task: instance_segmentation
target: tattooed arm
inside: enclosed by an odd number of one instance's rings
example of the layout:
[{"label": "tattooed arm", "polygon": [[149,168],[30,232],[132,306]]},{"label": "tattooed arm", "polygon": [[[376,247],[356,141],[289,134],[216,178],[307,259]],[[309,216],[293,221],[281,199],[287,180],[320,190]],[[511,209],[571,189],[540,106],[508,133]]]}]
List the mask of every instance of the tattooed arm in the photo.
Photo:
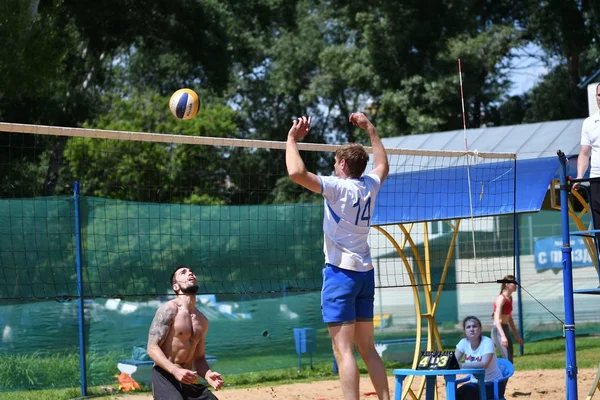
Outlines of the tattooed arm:
[{"label": "tattooed arm", "polygon": [[147,353],[153,360],[156,364],[173,375],[178,381],[189,384],[197,382],[196,374],[192,371],[182,368],[170,361],[161,348],[173,324],[177,311],[177,307],[173,302],[168,302],[160,307],[157,311],[150,327],[148,339]]}]

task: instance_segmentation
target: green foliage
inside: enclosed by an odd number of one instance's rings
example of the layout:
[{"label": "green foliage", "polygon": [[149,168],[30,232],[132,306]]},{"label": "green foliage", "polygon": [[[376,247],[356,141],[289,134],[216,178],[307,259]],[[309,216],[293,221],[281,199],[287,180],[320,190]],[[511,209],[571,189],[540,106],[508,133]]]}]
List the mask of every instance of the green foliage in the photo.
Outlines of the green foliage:
[{"label": "green foliage", "polygon": [[[0,83],[0,119],[18,122],[59,122],[55,115],[60,107],[64,107],[63,99],[53,93],[57,90],[64,90],[69,79],[68,67],[64,62],[73,55],[76,36],[62,25],[56,15],[41,13],[32,6],[36,3],[17,0],[7,0],[2,3],[0,15],[0,36],[4,38],[5,45],[0,48],[0,73],[3,77]],[[49,8],[58,7],[57,2],[49,1]]]},{"label": "green foliage", "polygon": [[531,106],[528,93],[521,95],[508,97],[504,102],[496,106],[490,107],[489,116],[488,120],[490,125],[517,125],[528,121],[525,117]]},{"label": "green foliage", "polygon": [[[567,119],[575,117],[582,117],[587,115],[587,105],[584,106],[587,98],[587,94],[586,90],[577,90],[573,98],[573,91],[567,90],[569,78],[566,66],[558,66],[548,73],[543,81],[531,90],[528,96],[530,105],[526,110],[523,121],[529,123],[543,121]],[[566,105],[561,108],[555,107],[556,103]]]},{"label": "green foliage", "polygon": [[299,195],[297,185],[287,177],[279,179],[276,183],[275,188],[272,193],[274,198],[269,202],[275,204],[281,204],[299,202],[304,202],[321,203],[322,199],[323,198],[319,195],[304,189]]},{"label": "green foliage", "polygon": [[[456,97],[457,77],[446,77],[431,81],[422,76],[415,75],[405,81],[403,91],[386,91],[383,95],[377,109],[377,115],[382,119],[378,126],[386,136],[393,136],[395,132],[402,129],[415,133],[425,133],[439,131],[448,126],[449,121],[448,114],[453,112],[443,105],[452,97]],[[407,116],[401,124],[393,123],[397,120],[386,117],[401,114]],[[454,113],[455,118],[459,117],[459,113]]]},{"label": "green foliage", "polygon": [[598,5],[593,2],[578,0],[552,1],[542,2],[530,0],[524,2],[524,13],[520,22],[528,38],[543,50],[541,60],[550,71],[544,78],[530,93],[531,109],[526,111],[525,122],[533,122],[580,117],[586,115],[586,90],[579,89],[578,85],[584,77],[589,76],[598,69],[598,57],[599,44],[597,39],[600,35]]},{"label": "green foliage", "polygon": [[[161,4],[139,0],[110,0],[89,4],[75,0],[56,0],[39,4],[8,0],[3,3],[0,16],[0,35],[9,39],[0,52],[0,120],[121,130],[284,141],[293,115],[313,115],[314,127],[306,140],[318,143],[356,141],[368,144],[367,136],[347,123],[348,113],[366,110],[384,137],[463,128],[455,60],[462,59],[467,126],[496,125],[578,117],[585,115],[585,92],[576,87],[580,80],[597,70],[598,5],[592,2],[513,0],[503,2],[425,1],[415,3],[379,1],[368,5],[356,0],[317,1],[177,1]],[[177,201],[198,204],[240,204],[306,200],[299,190],[282,195],[278,182],[285,174],[283,152],[217,149],[213,151],[172,149],[148,145],[110,145],[115,154],[92,162],[84,155],[100,144],[71,144],[65,138],[21,139],[25,150],[17,157],[5,144],[17,142],[1,136],[0,156],[11,161],[0,167],[1,194],[21,197],[70,193],[72,181],[78,177],[89,194],[153,201],[163,199],[158,193],[173,193]],[[543,50],[541,60],[551,71],[530,94],[519,98],[506,98],[515,51],[528,44],[535,44]],[[194,87],[200,94],[204,105],[195,121],[177,121],[166,113],[166,98],[179,87]],[[324,173],[332,171],[328,155],[312,153],[304,155],[311,170]],[[151,182],[148,188],[131,189],[136,177]],[[174,181],[188,188],[176,190]],[[234,169],[224,174],[225,163]],[[107,171],[114,164],[120,171]]]},{"label": "green foliage", "polygon": [[[227,162],[228,149],[205,146],[179,145],[132,141],[72,138],[65,147],[64,158],[69,169],[60,175],[82,181],[83,194],[112,198],[156,202],[162,202],[166,194],[169,201],[191,204],[225,204],[227,185],[224,165],[215,161]],[[97,128],[120,131],[147,132],[160,132],[191,136],[236,137],[235,112],[229,107],[214,103],[201,107],[196,118],[189,121],[179,120],[169,113],[167,97],[134,91],[125,100],[115,96],[106,102],[112,106],[105,115],[89,124]]]}]

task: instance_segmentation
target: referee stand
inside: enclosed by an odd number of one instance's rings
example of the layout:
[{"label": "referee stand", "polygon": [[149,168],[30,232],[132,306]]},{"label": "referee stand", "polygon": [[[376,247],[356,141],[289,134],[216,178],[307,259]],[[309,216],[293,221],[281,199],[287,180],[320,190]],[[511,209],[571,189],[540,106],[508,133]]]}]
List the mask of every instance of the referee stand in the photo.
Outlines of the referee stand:
[{"label": "referee stand", "polygon": [[[587,213],[590,221],[589,226],[592,229],[584,229],[570,233],[571,236],[577,236],[585,238],[586,246],[596,269],[598,276],[598,285],[592,288],[578,289],[573,289],[573,294],[591,294],[600,295],[600,256],[599,247],[600,227],[595,227],[592,191],[590,185],[600,184],[600,178],[594,178],[572,179],[569,177],[565,186],[560,185],[561,191],[566,189],[583,207],[582,213],[577,214],[571,205],[568,201],[564,204],[576,225],[581,228],[585,226],[580,218]],[[600,363],[592,386],[587,396],[586,400],[591,400],[596,391],[600,391]],[[579,191],[571,190],[573,183],[580,183]],[[590,186],[583,184],[589,182]],[[558,156],[561,157],[560,150]],[[585,193],[585,197],[580,192]],[[565,211],[562,210],[564,216]]]},{"label": "referee stand", "polygon": [[584,229],[570,233],[571,236],[577,236],[585,238],[586,246],[596,269],[598,276],[598,284],[595,288],[581,289],[577,289],[573,290],[574,293],[583,294],[593,294],[600,295],[600,256],[599,247],[600,227],[595,227],[593,209],[592,192],[589,186],[583,184],[579,186],[579,190],[585,192],[585,197],[578,192],[571,189],[573,183],[589,183],[600,184],[600,178],[593,178],[573,179],[569,178],[568,187],[570,194],[582,204],[584,210],[579,214],[575,213],[570,204],[568,204],[569,212],[573,218],[573,220],[578,227],[585,227],[580,218],[587,213],[590,219],[589,225],[591,229]]}]

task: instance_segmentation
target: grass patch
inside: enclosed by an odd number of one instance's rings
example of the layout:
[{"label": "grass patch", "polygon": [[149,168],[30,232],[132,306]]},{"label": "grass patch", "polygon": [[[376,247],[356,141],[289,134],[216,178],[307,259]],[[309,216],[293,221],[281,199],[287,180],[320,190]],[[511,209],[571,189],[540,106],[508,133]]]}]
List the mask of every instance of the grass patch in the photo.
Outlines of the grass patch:
[{"label": "grass patch", "polygon": [[[515,369],[520,370],[549,369],[561,369],[565,368],[565,339],[554,339],[526,344],[525,349],[525,354],[519,357],[515,357]],[[578,368],[597,368],[599,360],[598,355],[600,352],[600,337],[578,337],[576,340],[576,350],[577,364]]]},{"label": "grass patch", "polygon": [[79,384],[80,374],[79,361],[77,355],[58,355],[43,356],[38,353],[28,355],[16,355],[2,356],[0,364],[0,388],[14,388],[23,387],[36,389],[39,388],[53,388],[58,381],[65,386],[76,386]]},{"label": "grass patch", "polygon": [[[0,358],[0,382],[4,388],[11,387],[6,383],[34,386],[40,390],[22,390],[2,393],[2,400],[62,400],[80,398],[79,378],[79,360],[77,355],[53,356],[12,356]],[[228,375],[225,376],[226,386],[230,388],[241,388],[267,384],[274,385],[321,380],[337,379],[332,372],[332,362],[315,362],[312,367],[304,366],[299,374],[296,367]],[[565,338],[560,338],[525,344],[525,355],[515,357],[515,366],[517,370],[554,369],[565,369]],[[88,363],[94,366],[94,376],[90,377],[90,387],[87,393],[91,396],[110,398],[114,397],[95,384],[93,380],[104,380],[108,377],[113,380],[111,386],[116,388],[116,382],[112,374],[117,361],[123,355],[113,354],[89,356]],[[600,351],[600,337],[577,337],[577,368],[597,368]],[[66,377],[62,374],[67,374],[67,381],[72,383],[72,387],[49,389],[53,378],[57,382],[64,382]],[[393,369],[410,367],[409,365],[396,363],[385,363],[390,375]],[[361,374],[367,374],[366,365],[360,359],[358,363]]]},{"label": "grass patch", "polygon": [[[2,393],[2,400],[60,400],[73,399],[81,397],[81,390],[78,386],[73,388],[54,389],[32,390],[28,390],[12,392],[6,392]],[[100,388],[93,388],[88,391],[91,396],[103,394]]]}]

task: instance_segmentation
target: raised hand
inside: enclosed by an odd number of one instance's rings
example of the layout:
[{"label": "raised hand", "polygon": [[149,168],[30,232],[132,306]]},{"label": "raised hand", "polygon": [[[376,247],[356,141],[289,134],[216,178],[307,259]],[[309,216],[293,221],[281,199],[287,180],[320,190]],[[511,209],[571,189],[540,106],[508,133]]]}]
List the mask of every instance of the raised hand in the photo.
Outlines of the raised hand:
[{"label": "raised hand", "polygon": [[293,124],[288,133],[288,136],[294,138],[295,141],[299,141],[307,135],[311,127],[311,117],[302,116],[293,120]]},{"label": "raised hand", "polygon": [[355,126],[357,126],[362,129],[365,130],[371,125],[372,125],[368,118],[367,118],[365,114],[361,113],[352,113],[349,118],[349,122],[353,124]]}]

